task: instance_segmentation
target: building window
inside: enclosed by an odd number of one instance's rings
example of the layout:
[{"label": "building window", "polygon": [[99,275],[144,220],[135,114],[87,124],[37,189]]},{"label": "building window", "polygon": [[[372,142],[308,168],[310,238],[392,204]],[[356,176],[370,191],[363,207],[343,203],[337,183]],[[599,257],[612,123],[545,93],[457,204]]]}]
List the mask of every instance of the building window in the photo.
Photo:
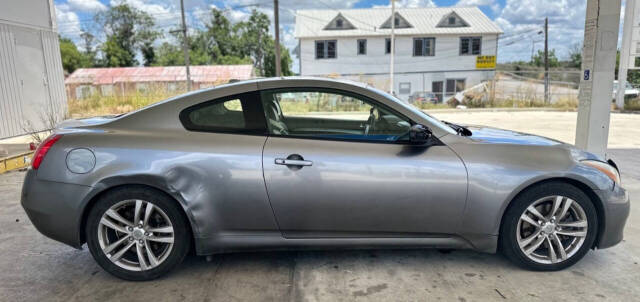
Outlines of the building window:
[{"label": "building window", "polygon": [[480,55],[481,53],[481,44],[482,38],[480,37],[462,37],[460,40],[460,55]]},{"label": "building window", "polygon": [[113,96],[114,92],[114,86],[112,85],[102,85],[101,88],[101,95],[104,96]]},{"label": "building window", "polygon": [[465,90],[466,83],[466,79],[447,79],[446,82],[446,97],[449,97],[454,95],[459,92],[461,92]]},{"label": "building window", "polygon": [[88,98],[92,96],[95,90],[96,89],[92,86],[88,85],[82,85],[77,87],[76,88],[76,98],[79,99],[84,99]]},{"label": "building window", "polygon": [[317,40],[316,42],[315,40],[316,50],[316,59],[336,58],[337,56],[337,44],[336,40]]},{"label": "building window", "polygon": [[456,20],[455,16],[452,16],[448,18],[448,24],[451,25],[455,25],[456,21]]},{"label": "building window", "polygon": [[390,38],[386,38],[385,41],[385,54],[390,54],[391,50],[391,40]]},{"label": "building window", "polygon": [[400,20],[396,15],[394,18],[394,27],[398,27],[400,24]]},{"label": "building window", "polygon": [[336,27],[338,28],[342,28],[343,26],[343,20],[341,19],[337,19],[336,22]]},{"label": "building window", "polygon": [[366,55],[367,44],[367,40],[365,39],[358,39],[357,42],[357,54],[360,55]]},{"label": "building window", "polygon": [[147,93],[149,89],[148,88],[148,84],[146,83],[135,83],[136,91],[141,94],[145,94]]},{"label": "building window", "polygon": [[413,55],[416,56],[434,56],[435,54],[435,38],[414,38],[414,42]]},{"label": "building window", "polygon": [[411,92],[411,83],[409,82],[402,82],[400,83],[399,84],[399,90],[398,90],[400,94],[410,94]]}]

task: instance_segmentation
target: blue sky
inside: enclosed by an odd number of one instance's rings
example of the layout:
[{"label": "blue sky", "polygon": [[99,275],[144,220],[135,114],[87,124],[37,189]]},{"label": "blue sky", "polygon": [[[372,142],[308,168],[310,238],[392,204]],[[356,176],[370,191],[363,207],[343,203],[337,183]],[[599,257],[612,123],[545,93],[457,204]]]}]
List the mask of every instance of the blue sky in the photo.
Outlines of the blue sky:
[{"label": "blue sky", "polygon": [[[398,7],[422,7],[477,6],[501,27],[505,33],[499,46],[498,61],[503,62],[517,60],[530,60],[532,46],[537,50],[543,47],[542,35],[537,35],[537,31],[542,29],[544,18],[549,16],[550,30],[550,48],[556,49],[557,55],[561,58],[566,58],[571,50],[582,45],[586,0],[395,0]],[[179,0],[55,0],[57,18],[61,35],[78,41],[81,30],[86,29],[99,33],[101,31],[91,19],[94,14],[116,3],[125,2],[152,15],[156,20],[157,28],[166,31],[175,28],[180,23]],[[291,0],[280,0],[281,28],[281,36],[284,44],[292,50],[297,43],[293,33],[295,10],[302,9],[336,9],[382,7],[391,5],[389,0],[315,0],[311,1]],[[232,22],[243,20],[252,8],[260,10],[272,17],[273,11],[272,0],[185,0],[189,27],[197,27],[202,25],[201,19],[212,6],[222,9]]]}]

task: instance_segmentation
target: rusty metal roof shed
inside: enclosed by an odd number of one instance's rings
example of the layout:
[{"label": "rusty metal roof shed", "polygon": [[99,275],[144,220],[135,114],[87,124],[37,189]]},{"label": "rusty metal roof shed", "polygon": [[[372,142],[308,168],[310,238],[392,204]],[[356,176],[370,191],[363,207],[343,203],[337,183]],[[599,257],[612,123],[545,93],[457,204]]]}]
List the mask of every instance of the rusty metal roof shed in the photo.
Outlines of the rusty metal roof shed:
[{"label": "rusty metal roof shed", "polygon": [[[186,80],[186,72],[184,66],[169,66],[165,67],[128,67],[106,68],[81,68],[76,70],[65,79],[65,84],[79,84],[104,85],[125,82],[177,82]],[[227,82],[232,79],[239,80],[246,80],[254,77],[253,65],[202,65],[200,66],[191,66],[190,70],[192,82],[199,83],[214,83]]]}]

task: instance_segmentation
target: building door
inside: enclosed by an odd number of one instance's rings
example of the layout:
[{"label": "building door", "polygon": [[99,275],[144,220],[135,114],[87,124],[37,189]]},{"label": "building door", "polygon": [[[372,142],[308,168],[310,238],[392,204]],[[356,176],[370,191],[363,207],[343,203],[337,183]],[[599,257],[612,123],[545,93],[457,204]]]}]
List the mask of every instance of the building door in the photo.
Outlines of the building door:
[{"label": "building door", "polygon": [[436,96],[438,100],[438,102],[442,103],[443,101],[443,81],[433,81],[432,84],[432,91]]}]

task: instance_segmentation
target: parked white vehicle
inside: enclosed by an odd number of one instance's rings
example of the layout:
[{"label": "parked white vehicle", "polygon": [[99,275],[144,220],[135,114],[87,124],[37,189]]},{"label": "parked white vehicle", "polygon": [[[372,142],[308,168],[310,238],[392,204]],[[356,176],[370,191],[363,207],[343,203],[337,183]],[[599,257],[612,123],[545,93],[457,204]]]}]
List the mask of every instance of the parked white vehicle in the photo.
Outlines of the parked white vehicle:
[{"label": "parked white vehicle", "polygon": [[[629,82],[626,82],[624,96],[626,98],[635,98],[639,96],[640,94],[640,90],[636,88],[633,88]],[[616,99],[619,83],[617,80],[614,80],[613,88],[613,92],[612,99]]]}]

